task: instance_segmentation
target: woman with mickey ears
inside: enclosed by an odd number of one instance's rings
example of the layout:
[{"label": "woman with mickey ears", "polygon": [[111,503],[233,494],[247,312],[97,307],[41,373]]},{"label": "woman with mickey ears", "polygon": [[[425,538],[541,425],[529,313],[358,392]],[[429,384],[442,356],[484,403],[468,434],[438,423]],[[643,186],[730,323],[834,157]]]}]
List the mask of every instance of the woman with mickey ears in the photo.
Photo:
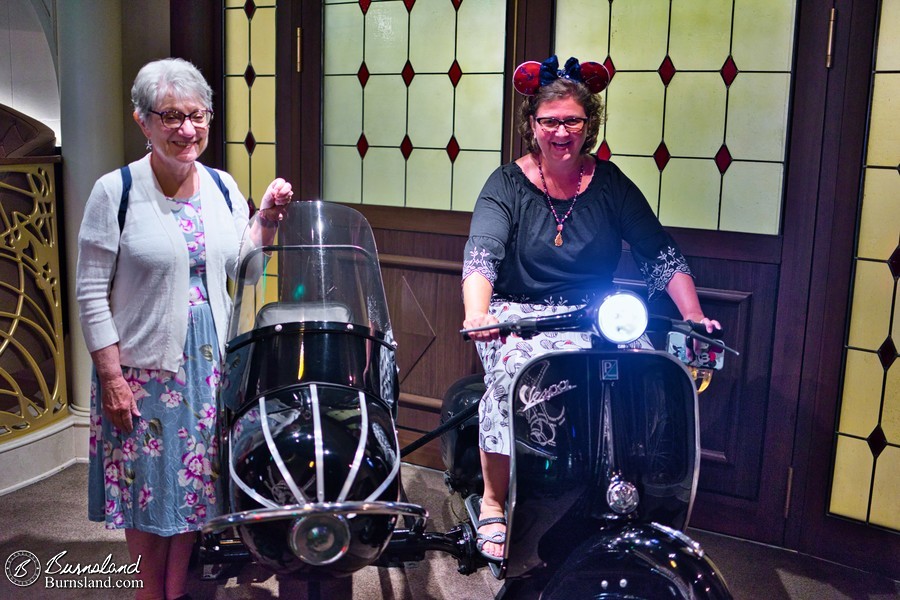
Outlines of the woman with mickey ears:
[{"label": "woman with mickey ears", "polygon": [[[611,291],[623,241],[627,241],[648,287],[650,300],[665,290],[684,318],[704,324],[709,332],[722,327],[703,314],[688,264],[673,239],[662,227],[640,190],[616,165],[592,155],[604,117],[604,106],[600,94],[610,81],[604,65],[570,58],[561,70],[556,55],[540,63],[531,60],[517,67],[513,86],[524,98],[518,110],[518,129],[529,151],[524,156],[495,170],[484,185],[473,212],[469,237],[465,248],[462,287],[465,312],[464,329],[507,321],[571,311]],[[484,367],[487,390],[479,405],[479,444],[485,488],[477,527],[477,548],[489,560],[501,560],[505,554],[506,530],[505,508],[510,478],[509,387],[518,368],[536,355],[552,350],[590,348],[589,333],[541,333],[527,340],[512,336],[502,339],[497,328],[471,333]],[[634,343],[649,346],[645,338]]]}]

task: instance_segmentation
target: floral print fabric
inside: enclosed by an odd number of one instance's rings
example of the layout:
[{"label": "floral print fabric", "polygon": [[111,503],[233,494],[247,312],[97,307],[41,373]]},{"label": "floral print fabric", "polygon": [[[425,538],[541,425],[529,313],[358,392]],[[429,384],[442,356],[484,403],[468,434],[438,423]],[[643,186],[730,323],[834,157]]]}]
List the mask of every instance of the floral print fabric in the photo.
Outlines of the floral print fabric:
[{"label": "floral print fabric", "polygon": [[219,376],[218,343],[204,283],[205,263],[205,244],[198,195],[185,204],[172,204],[172,213],[184,234],[190,257],[189,323],[183,365],[178,373],[123,367],[123,375],[131,387],[141,416],[135,419],[132,434],[126,434],[105,421],[101,408],[101,386],[94,371],[91,391],[90,463],[89,472],[89,519],[104,522],[108,529],[131,528],[164,536],[197,530],[210,518],[219,515],[221,496],[218,486],[218,464],[215,391]]}]

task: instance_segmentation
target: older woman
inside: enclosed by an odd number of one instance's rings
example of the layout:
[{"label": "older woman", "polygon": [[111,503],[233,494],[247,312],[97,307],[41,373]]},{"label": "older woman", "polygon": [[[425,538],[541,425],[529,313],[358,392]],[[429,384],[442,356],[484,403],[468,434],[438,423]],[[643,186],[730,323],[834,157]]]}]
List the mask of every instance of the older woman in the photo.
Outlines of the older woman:
[{"label": "older woman", "polygon": [[[603,105],[599,94],[609,81],[605,69],[597,63],[580,64],[572,57],[561,70],[555,55],[540,64],[533,61],[517,68],[514,84],[525,97],[519,111],[519,129],[529,153],[497,169],[488,179],[476,203],[464,256],[463,293],[465,312],[464,328],[572,310],[611,289],[613,274],[620,259],[622,240],[626,240],[647,282],[651,298],[665,289],[684,318],[706,324],[708,332],[721,326],[703,315],[688,265],[672,238],[665,232],[638,188],[612,163],[591,156],[603,119]],[[504,510],[509,485],[508,390],[515,372],[528,359],[547,350],[590,347],[590,335],[575,333],[542,333],[528,340],[512,337],[501,340],[497,328],[473,333],[484,368],[487,390],[479,406],[481,459],[485,485],[478,526],[478,548],[489,560],[503,557],[506,525]]]},{"label": "older woman", "polygon": [[[225,284],[236,263],[240,241],[248,221],[248,205],[231,176],[203,166],[198,160],[207,145],[212,116],[212,91],[196,67],[178,58],[147,63],[139,72],[132,88],[133,116],[147,140],[148,155],[124,168],[102,176],[96,183],[86,205],[79,236],[76,290],[82,328],[94,364],[89,483],[89,518],[124,530],[132,560],[140,559],[140,571],[144,586],[138,598],[184,598],[189,559],[198,528],[218,511],[215,389],[231,305]],[[265,209],[291,201],[291,184],[276,178],[264,194],[259,207]],[[251,237],[262,243],[273,234],[257,221]]]}]

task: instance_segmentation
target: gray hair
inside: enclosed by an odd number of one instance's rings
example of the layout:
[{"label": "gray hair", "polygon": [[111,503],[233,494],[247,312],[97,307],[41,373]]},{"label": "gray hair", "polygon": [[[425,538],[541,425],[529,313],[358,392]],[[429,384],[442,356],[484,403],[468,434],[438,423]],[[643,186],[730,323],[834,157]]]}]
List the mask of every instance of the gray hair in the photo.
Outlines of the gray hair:
[{"label": "gray hair", "polygon": [[199,101],[207,110],[212,108],[212,90],[200,72],[191,62],[178,58],[167,58],[150,62],[143,66],[136,76],[131,92],[131,98],[135,110],[142,119],[146,119],[152,110],[156,110],[156,103],[168,93],[181,100],[190,99]]}]

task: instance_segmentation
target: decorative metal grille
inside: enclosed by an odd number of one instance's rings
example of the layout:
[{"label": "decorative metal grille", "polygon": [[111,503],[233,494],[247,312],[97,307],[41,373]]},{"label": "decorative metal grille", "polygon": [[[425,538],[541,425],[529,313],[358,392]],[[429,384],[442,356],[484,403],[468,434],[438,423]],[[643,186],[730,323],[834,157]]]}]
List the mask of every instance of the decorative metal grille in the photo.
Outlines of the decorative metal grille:
[{"label": "decorative metal grille", "polygon": [[63,343],[59,250],[56,217],[56,200],[52,165],[38,164],[0,165],[0,229],[2,236],[0,247],[0,444],[47,425],[66,415],[67,400]]}]

